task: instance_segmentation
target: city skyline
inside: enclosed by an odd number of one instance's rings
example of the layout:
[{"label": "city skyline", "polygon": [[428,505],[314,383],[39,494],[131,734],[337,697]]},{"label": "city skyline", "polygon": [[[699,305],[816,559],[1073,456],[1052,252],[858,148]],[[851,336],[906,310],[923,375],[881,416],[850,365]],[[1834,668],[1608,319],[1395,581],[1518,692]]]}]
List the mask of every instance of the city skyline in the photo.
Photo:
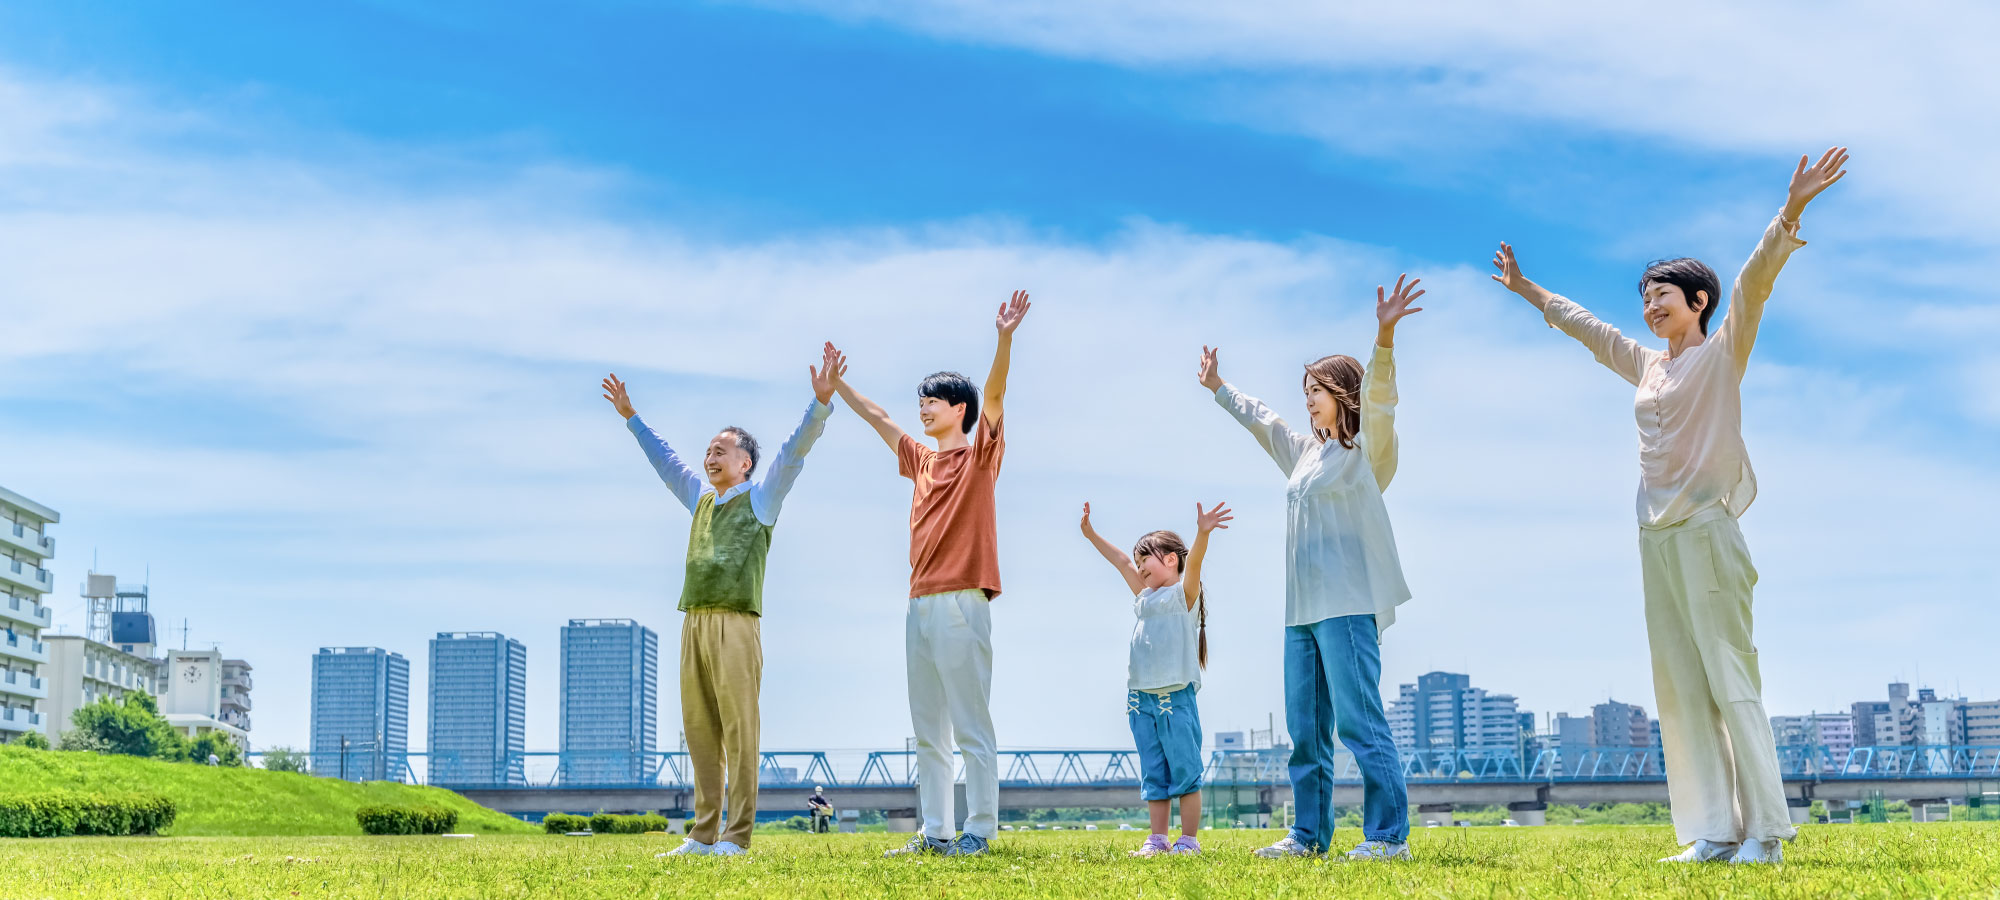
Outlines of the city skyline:
[{"label": "city skyline", "polygon": [[[1995,89],[1976,9],[1858,12],[1804,51],[1787,13],[1720,5],[1683,16],[1432,16],[1332,8],[1304,16],[1131,4],[1098,23],[1056,4],[1042,20],[993,2],[922,15],[911,4],[595,5],[567,16],[441,15],[336,5],[305,21],[262,8],[231,11],[227,30],[161,6],[19,5],[0,10],[0,239],[12,320],[0,352],[0,483],[62,511],[49,607],[76,634],[87,571],[150,572],[167,646],[211,644],[253,663],[265,698],[305,698],[317,646],[382,646],[415,656],[431,634],[469,629],[515,635],[529,647],[527,745],[557,743],[556,633],[569,617],[632,618],[654,629],[672,661],[687,523],[595,390],[615,370],[649,423],[682,448],[736,423],[773,445],[795,420],[822,340],[849,351],[852,381],[907,421],[917,379],[991,359],[991,309],[1017,287],[1036,297],[1014,353],[1008,458],[998,509],[1006,589],[994,608],[994,717],[1003,745],[1116,746],[1130,600],[1074,532],[1082,501],[1120,545],[1156,527],[1189,531],[1194,502],[1230,501],[1238,518],[1212,546],[1204,720],[1219,730],[1259,728],[1281,705],[1283,490],[1194,382],[1195,354],[1219,343],[1224,377],[1297,420],[1299,364],[1327,353],[1366,354],[1374,286],[1423,275],[1428,309],[1398,332],[1400,467],[1386,499],[1413,598],[1382,646],[1385,688],[1436,670],[1471,672],[1543,709],[1582,710],[1609,697],[1653,707],[1633,540],[1631,392],[1486,278],[1486,256],[1507,239],[1534,277],[1641,335],[1634,279],[1649,258],[1694,254],[1728,279],[1774,211],[1798,154],[1852,145],[1856,173],[1810,212],[1764,322],[1742,400],[1761,495],[1741,522],[1755,555],[1765,698],[1771,712],[1835,711],[1896,678],[1975,698],[2000,695],[1987,647],[2000,626],[1990,510],[2000,503],[2000,363],[1987,267],[1999,184],[1983,166]],[[764,735],[769,746],[896,745],[909,729],[895,654],[907,592],[908,490],[851,410],[836,408],[784,511],[766,581]],[[264,702],[254,740],[299,747],[310,731],[301,703]],[[1846,91],[1767,93],[1832,58],[1853,67]],[[1711,59],[1630,53],[1634,33],[1718,49]],[[1938,56],[1967,60],[1972,77],[1936,78]],[[677,692],[662,686],[659,719],[678,719]]]}]

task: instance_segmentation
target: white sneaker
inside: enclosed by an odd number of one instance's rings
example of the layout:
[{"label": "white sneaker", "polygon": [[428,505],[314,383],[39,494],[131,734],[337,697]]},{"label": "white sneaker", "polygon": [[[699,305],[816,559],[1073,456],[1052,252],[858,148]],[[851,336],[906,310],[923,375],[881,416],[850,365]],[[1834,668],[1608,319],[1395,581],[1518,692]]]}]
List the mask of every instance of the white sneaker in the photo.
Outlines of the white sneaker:
[{"label": "white sneaker", "polygon": [[714,845],[705,844],[691,839],[685,839],[681,845],[673,850],[657,854],[655,858],[661,858],[671,856],[709,855],[714,852]]},{"label": "white sneaker", "polygon": [[1732,843],[1719,843],[1703,839],[1699,839],[1678,854],[1660,859],[1661,863],[1698,863],[1731,861],[1739,851],[1739,845]]},{"label": "white sneaker", "polygon": [[1365,840],[1345,855],[1348,860],[1408,860],[1414,858],[1406,843],[1394,843],[1377,840]]},{"label": "white sneaker", "polygon": [[1319,855],[1298,841],[1288,834],[1270,846],[1253,851],[1254,855],[1263,858],[1311,857]]},{"label": "white sneaker", "polygon": [[719,841],[709,847],[706,854],[720,856],[735,856],[748,854],[746,849],[729,841]]},{"label": "white sneaker", "polygon": [[1733,864],[1774,864],[1783,862],[1782,841],[1775,839],[1745,841],[1730,861]]}]

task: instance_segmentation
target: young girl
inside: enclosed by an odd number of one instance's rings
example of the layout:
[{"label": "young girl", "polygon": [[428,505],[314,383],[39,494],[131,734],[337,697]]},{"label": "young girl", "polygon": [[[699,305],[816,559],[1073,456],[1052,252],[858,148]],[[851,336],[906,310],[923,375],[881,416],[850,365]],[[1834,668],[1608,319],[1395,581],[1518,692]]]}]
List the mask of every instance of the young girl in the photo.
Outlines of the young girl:
[{"label": "young girl", "polygon": [[1283,839],[1254,852],[1261,857],[1313,856],[1326,852],[1333,826],[1334,734],[1352,751],[1364,782],[1363,841],[1346,855],[1351,859],[1409,859],[1407,797],[1400,761],[1381,701],[1379,634],[1393,621],[1396,607],[1409,598],[1382,495],[1397,467],[1397,442],[1392,426],[1396,397],[1392,351],[1395,323],[1420,309],[1409,305],[1425,292],[1400,277],[1392,296],[1378,288],[1378,333],[1372,363],[1366,370],[1351,356],[1327,356],[1307,366],[1303,381],[1310,433],[1295,431],[1261,402],[1237,391],[1219,376],[1216,350],[1204,348],[1199,381],[1258,441],[1288,478],[1287,615],[1284,655],[1287,724],[1295,745],[1289,765],[1296,811],[1295,825]]},{"label": "young girl", "polygon": [[1811,166],[1803,155],[1791,177],[1786,201],[1739,274],[1723,322],[1711,332],[1709,324],[1721,299],[1719,279],[1708,266],[1690,258],[1664,260],[1650,265],[1640,280],[1642,312],[1649,329],[1668,344],[1664,352],[1638,343],[1574,303],[1525,278],[1511,246],[1503,243],[1494,260],[1497,281],[1541,310],[1544,320],[1588,347],[1597,360],[1634,385],[1642,475],[1637,498],[1644,606],[1672,815],[1683,851],[1661,862],[1778,863],[1784,842],[1794,837],[1772,731],[1761,700],[1761,676],[1752,631],[1753,586],[1758,579],[1737,521],[1757,494],[1741,430],[1741,385],[1766,302],[1789,255],[1805,243],[1797,235],[1805,205],[1845,175],[1846,148],[1834,147]]},{"label": "young girl", "polygon": [[[1090,505],[1084,504],[1081,531],[1121,575],[1135,596],[1136,625],[1131,639],[1128,674],[1128,717],[1142,765],[1142,795],[1149,807],[1151,834],[1134,856],[1154,856],[1163,853],[1198,854],[1202,733],[1196,701],[1201,672],[1206,663],[1205,601],[1199,576],[1210,533],[1233,518],[1222,502],[1206,512],[1197,504],[1197,537],[1191,551],[1174,531],[1154,531],[1141,538],[1128,557],[1096,532],[1090,520]],[[1169,847],[1167,839],[1171,802],[1180,797],[1181,837]]]}]

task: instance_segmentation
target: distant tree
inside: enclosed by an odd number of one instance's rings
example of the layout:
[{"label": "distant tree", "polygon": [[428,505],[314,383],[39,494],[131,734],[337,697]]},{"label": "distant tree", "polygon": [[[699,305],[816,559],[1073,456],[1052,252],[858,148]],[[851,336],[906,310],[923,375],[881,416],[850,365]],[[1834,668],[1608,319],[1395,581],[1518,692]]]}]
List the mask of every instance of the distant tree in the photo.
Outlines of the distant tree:
[{"label": "distant tree", "polygon": [[34,731],[27,731],[11,742],[12,745],[33,749],[51,749],[51,745],[47,737],[40,732]]},{"label": "distant tree", "polygon": [[72,729],[63,736],[63,749],[93,750],[97,752],[153,758],[171,761],[182,761],[188,758],[188,744],[159,713],[155,699],[143,690],[125,693],[121,703],[105,697],[80,709],[71,717]]},{"label": "distant tree", "polygon": [[271,771],[306,773],[308,769],[308,757],[306,753],[293,748],[280,746],[271,748],[263,752],[261,759],[264,769]]},{"label": "distant tree", "polygon": [[199,764],[208,764],[212,755],[216,760],[216,764],[223,766],[244,766],[244,759],[241,747],[231,736],[218,731],[210,731],[195,738],[188,745],[188,759]]}]

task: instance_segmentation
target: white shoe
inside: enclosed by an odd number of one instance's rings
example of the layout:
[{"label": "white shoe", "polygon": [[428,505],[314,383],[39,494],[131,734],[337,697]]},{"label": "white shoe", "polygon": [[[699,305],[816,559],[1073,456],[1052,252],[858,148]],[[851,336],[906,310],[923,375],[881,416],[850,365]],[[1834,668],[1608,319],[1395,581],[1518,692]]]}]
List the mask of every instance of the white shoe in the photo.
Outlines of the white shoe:
[{"label": "white shoe", "polygon": [[1266,858],[1310,857],[1319,855],[1312,850],[1296,840],[1288,834],[1270,846],[1252,851],[1255,856]]},{"label": "white shoe", "polygon": [[719,841],[709,847],[706,854],[720,856],[735,856],[748,854],[746,849],[729,841]]},{"label": "white shoe", "polygon": [[1377,840],[1365,840],[1345,855],[1348,860],[1408,860],[1414,858],[1406,843],[1394,843]]},{"label": "white shoe", "polygon": [[671,856],[709,855],[715,851],[714,845],[705,844],[691,839],[685,839],[681,845],[673,850],[657,854],[655,858],[661,858]]},{"label": "white shoe", "polygon": [[1782,841],[1775,839],[1745,841],[1730,861],[1733,864],[1774,864],[1783,862]]},{"label": "white shoe", "polygon": [[1679,854],[1661,859],[1661,863],[1695,863],[1731,861],[1739,851],[1739,845],[1732,843],[1719,843],[1703,839],[1699,839]]}]

